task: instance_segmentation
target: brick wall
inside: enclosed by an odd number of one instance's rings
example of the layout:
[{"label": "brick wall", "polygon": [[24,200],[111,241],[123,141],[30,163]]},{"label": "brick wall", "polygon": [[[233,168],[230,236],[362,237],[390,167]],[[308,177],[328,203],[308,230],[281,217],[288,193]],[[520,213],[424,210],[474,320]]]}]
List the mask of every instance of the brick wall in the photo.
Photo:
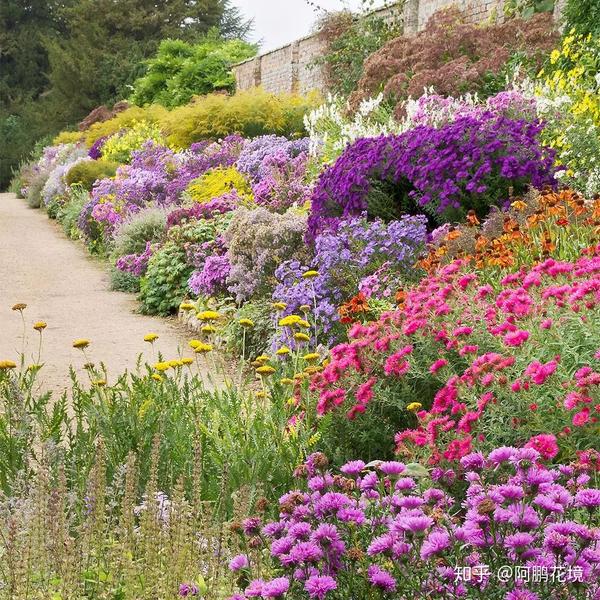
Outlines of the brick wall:
[{"label": "brick wall", "polygon": [[[314,60],[323,53],[324,47],[317,34],[298,39],[286,46],[266,53],[233,66],[238,90],[246,90],[259,85],[268,91],[276,93],[287,92],[296,92],[305,93],[312,90],[323,90],[324,86],[322,74],[319,67],[314,65]],[[380,16],[391,21],[401,19],[405,33],[414,33],[423,29],[429,17],[439,9],[453,5],[458,6],[465,14],[467,21],[475,23],[481,23],[503,16],[502,8],[504,0],[405,0],[402,10],[394,6],[377,11]],[[562,0],[558,0],[554,16],[558,16]]]}]

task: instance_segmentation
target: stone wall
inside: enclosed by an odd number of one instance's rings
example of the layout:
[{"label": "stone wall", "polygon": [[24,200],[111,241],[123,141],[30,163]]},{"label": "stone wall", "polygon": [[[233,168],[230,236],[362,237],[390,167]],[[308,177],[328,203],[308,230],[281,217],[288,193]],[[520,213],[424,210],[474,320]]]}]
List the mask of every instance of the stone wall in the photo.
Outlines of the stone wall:
[{"label": "stone wall", "polygon": [[[262,86],[265,90],[276,93],[289,92],[298,92],[303,93],[313,90],[323,90],[323,78],[319,67],[314,65],[314,60],[324,52],[324,46],[317,33],[295,41],[289,44],[238,64],[233,67],[238,90],[246,90],[256,86]],[[422,30],[430,16],[442,8],[454,5],[463,11],[468,22],[482,23],[494,18],[502,18],[502,8],[504,0],[405,0],[401,9],[396,5],[376,11],[380,16],[391,21],[400,20],[403,24],[404,31],[408,34]]]}]

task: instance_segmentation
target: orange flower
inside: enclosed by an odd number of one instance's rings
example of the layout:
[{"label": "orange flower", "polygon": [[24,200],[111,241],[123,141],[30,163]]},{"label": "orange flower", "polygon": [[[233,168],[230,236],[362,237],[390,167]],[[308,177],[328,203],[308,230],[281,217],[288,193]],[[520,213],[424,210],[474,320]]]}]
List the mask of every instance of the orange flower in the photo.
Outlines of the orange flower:
[{"label": "orange flower", "polygon": [[466,217],[467,224],[472,227],[479,225],[480,225],[480,221],[478,219],[474,210],[469,210]]}]

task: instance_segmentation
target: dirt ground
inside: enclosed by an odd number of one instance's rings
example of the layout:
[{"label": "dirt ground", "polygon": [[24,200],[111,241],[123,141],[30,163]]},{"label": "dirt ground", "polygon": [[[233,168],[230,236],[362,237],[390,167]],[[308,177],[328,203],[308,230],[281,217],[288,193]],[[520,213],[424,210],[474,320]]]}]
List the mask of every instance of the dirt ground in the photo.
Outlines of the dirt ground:
[{"label": "dirt ground", "polygon": [[145,334],[153,332],[159,335],[154,352],[162,352],[166,359],[192,354],[186,343],[189,338],[174,319],[164,319],[136,314],[137,304],[133,295],[110,291],[106,265],[91,258],[79,244],[68,239],[56,223],[50,221],[43,211],[28,208],[25,201],[17,199],[14,194],[0,194],[0,360],[8,359],[17,361],[21,351],[23,326],[19,312],[13,311],[12,306],[17,303],[26,303],[28,308],[24,312],[27,340],[25,355],[29,362],[37,362],[38,334],[31,326],[37,321],[46,321],[48,326],[43,335],[42,361],[45,365],[40,375],[45,388],[60,392],[68,385],[69,364],[81,373],[85,359],[81,351],[72,348],[73,339],[89,338],[88,358],[95,363],[102,361],[108,366],[109,380],[113,380],[126,369],[133,370],[140,352],[149,363],[154,361],[152,347],[142,340]]}]

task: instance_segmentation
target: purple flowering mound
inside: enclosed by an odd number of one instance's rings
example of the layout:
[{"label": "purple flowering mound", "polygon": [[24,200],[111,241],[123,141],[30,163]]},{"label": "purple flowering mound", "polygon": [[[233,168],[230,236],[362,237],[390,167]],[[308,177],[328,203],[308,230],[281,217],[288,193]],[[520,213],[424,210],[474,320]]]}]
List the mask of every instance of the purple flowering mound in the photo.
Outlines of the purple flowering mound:
[{"label": "purple flowering mound", "polygon": [[359,139],[347,148],[333,165],[321,173],[312,196],[312,208],[308,223],[308,239],[312,241],[319,231],[335,226],[339,218],[359,215],[364,212],[387,219],[396,218],[403,212],[427,211],[438,222],[456,218],[471,209],[483,218],[491,206],[501,204],[513,194],[519,195],[530,185],[541,187],[554,184],[554,151],[541,145],[539,138],[542,123],[514,119],[488,112],[459,117],[454,121],[438,128],[422,125],[402,134]]},{"label": "purple flowering mound", "polygon": [[343,466],[339,475],[329,471],[327,457],[317,452],[295,473],[306,480],[306,485],[280,497],[278,521],[262,524],[258,518],[249,518],[242,524],[248,547],[271,559],[271,569],[260,563],[261,573],[268,572],[272,579],[252,579],[258,566],[252,553],[235,557],[229,564],[245,591],[231,599],[288,597],[296,599],[389,598],[483,598],[494,600],[597,599],[600,594],[600,490],[589,486],[590,478],[584,465],[545,467],[535,449],[503,447],[485,457],[478,452],[464,457],[456,476],[462,478],[466,490],[462,504],[424,475],[422,467],[395,462],[350,462]]}]

